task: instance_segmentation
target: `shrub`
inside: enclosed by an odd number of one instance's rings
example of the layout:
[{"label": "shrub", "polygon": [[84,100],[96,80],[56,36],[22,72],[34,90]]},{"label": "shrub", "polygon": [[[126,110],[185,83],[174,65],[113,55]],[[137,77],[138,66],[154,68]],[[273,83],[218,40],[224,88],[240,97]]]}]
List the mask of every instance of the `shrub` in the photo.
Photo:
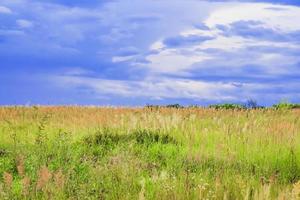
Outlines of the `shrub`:
[{"label": "shrub", "polygon": [[155,108],[155,110],[160,108],[162,106],[156,105],[154,105],[148,104],[144,107],[150,109],[150,110],[154,110]]},{"label": "shrub", "polygon": [[154,109],[165,108],[176,108],[177,109],[184,108],[184,106],[182,106],[179,104],[170,104],[165,106],[155,105],[147,104],[145,107],[152,110]]},{"label": "shrub", "polygon": [[272,106],[274,107],[272,108],[279,109],[300,109],[300,104],[294,104],[286,102],[281,102]]},{"label": "shrub", "polygon": [[209,108],[220,109],[245,109],[245,106],[238,104],[231,104],[227,103],[225,104],[220,104],[210,105]]},{"label": "shrub", "polygon": [[166,106],[168,108],[177,108],[175,109],[185,108],[179,104],[171,104]]},{"label": "shrub", "polygon": [[85,138],[84,140],[86,144],[91,145],[113,146],[114,146],[121,143],[127,143],[132,141],[136,141],[138,145],[139,144],[150,144],[154,143],[169,144],[167,143],[177,144],[177,142],[174,138],[169,135],[163,134],[158,131],[152,131],[141,129],[143,130],[137,130],[130,134],[117,134],[108,129],[105,129],[101,131],[97,131],[95,135],[91,137],[91,136]]}]

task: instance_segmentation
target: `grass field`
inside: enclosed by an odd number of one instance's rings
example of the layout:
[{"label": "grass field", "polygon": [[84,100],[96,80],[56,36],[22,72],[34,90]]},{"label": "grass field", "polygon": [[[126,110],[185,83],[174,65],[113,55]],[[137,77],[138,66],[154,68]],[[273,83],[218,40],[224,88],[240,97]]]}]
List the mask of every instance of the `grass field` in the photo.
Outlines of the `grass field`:
[{"label": "grass field", "polygon": [[0,115],[0,199],[160,199],[300,199],[300,110],[275,110],[271,109],[251,110],[221,110],[198,108],[173,109],[169,108],[104,108],[82,107],[1,107]]}]

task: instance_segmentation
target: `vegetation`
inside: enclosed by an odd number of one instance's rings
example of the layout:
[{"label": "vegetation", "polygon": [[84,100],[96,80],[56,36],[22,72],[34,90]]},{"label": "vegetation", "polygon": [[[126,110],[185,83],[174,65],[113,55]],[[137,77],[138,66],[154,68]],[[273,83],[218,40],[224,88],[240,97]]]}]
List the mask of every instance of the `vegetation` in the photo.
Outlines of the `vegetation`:
[{"label": "vegetation", "polygon": [[283,102],[273,105],[273,108],[278,109],[300,109],[300,104],[295,104],[286,102]]},{"label": "vegetation", "polygon": [[158,107],[154,108],[106,108],[84,107],[1,107],[0,115],[0,199],[300,199],[300,110],[264,109],[243,109],[175,108]]},{"label": "vegetation", "polygon": [[210,105],[209,108],[220,109],[246,109],[246,107],[242,105],[238,104],[233,104],[225,103],[227,104],[222,104]]},{"label": "vegetation", "polygon": [[182,106],[179,104],[171,104],[164,106],[156,105],[152,105],[148,104],[147,103],[146,108],[154,109],[165,108],[176,108],[177,109],[184,108],[184,106]]},{"label": "vegetation", "polygon": [[179,109],[180,108],[185,108],[179,104],[173,104],[165,106],[168,108],[175,108]]}]

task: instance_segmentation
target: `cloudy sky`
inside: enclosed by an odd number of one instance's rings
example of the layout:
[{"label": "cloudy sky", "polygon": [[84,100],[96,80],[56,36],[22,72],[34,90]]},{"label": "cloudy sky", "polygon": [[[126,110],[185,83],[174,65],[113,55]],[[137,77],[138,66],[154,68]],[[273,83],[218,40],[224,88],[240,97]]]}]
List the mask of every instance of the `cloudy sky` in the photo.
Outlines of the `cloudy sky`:
[{"label": "cloudy sky", "polygon": [[292,102],[300,102],[300,2],[296,0],[227,1],[217,0],[213,1],[197,0],[92,0],[88,1],[72,0],[0,0],[0,105],[25,104],[69,104],[126,105],[169,104],[173,103],[206,105],[211,103],[230,102],[244,102],[248,99],[254,99],[263,105],[269,105],[282,100],[288,100]]}]

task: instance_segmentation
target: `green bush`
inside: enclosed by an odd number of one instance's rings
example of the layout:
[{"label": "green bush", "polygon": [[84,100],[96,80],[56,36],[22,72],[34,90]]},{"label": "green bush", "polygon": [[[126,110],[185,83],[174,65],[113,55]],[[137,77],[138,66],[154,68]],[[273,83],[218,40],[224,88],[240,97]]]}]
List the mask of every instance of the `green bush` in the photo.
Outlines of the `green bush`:
[{"label": "green bush", "polygon": [[171,104],[163,106],[157,105],[155,105],[147,104],[145,107],[152,110],[152,109],[167,108],[176,108],[177,109],[184,108],[184,106],[182,106],[179,104]]},{"label": "green bush", "polygon": [[220,109],[245,109],[245,106],[238,104],[231,104],[227,103],[225,104],[220,104],[210,105],[209,108]]},{"label": "green bush", "polygon": [[286,102],[281,102],[272,106],[274,107],[272,108],[279,109],[300,109],[300,104],[294,104]]},{"label": "green bush", "polygon": [[181,108],[185,108],[179,104],[172,104],[165,106],[168,108],[174,108],[178,109]]}]

